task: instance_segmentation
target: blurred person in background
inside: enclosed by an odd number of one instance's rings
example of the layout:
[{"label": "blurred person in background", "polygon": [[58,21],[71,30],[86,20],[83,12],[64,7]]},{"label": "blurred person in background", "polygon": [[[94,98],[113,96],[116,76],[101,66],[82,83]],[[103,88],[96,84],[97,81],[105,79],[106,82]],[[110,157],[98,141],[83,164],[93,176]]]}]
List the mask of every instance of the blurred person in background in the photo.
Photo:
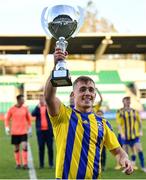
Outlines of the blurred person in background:
[{"label": "blurred person in background", "polygon": [[[50,76],[47,81],[44,92],[49,114],[51,122],[53,127],[54,135],[56,142],[57,157],[56,158],[56,178],[67,179],[73,178],[74,179],[96,179],[100,177],[101,171],[101,163],[100,165],[101,152],[104,144],[108,148],[113,155],[117,158],[124,169],[125,174],[130,174],[133,172],[133,168],[131,164],[125,151],[121,148],[117,139],[112,129],[110,124],[104,119],[96,115],[93,111],[93,105],[96,95],[96,90],[94,81],[90,77],[84,76],[80,76],[74,81],[73,86],[73,90],[74,108],[66,107],[56,96],[57,88],[52,86]],[[65,59],[67,52],[63,53],[60,49],[56,48],[54,55],[54,66],[61,59]]]},{"label": "blurred person in background", "polygon": [[99,88],[96,88],[96,92],[97,92],[100,99],[100,101],[96,103],[93,107],[93,110],[96,114],[96,112],[100,112],[100,110],[102,103],[103,99],[101,94],[99,90],[97,89]]},{"label": "blurred person in background", "polygon": [[36,118],[35,122],[36,128],[36,132],[38,144],[39,154],[39,165],[40,169],[44,168],[45,148],[45,146],[47,146],[48,162],[49,168],[53,168],[54,167],[53,156],[54,155],[53,150],[53,132],[52,127],[47,111],[47,109],[44,97],[43,95],[40,95],[39,99],[39,103],[34,109],[32,112],[32,116]]},{"label": "blurred person in background", "polygon": [[[105,171],[106,163],[106,148],[104,145],[102,150],[101,157],[101,165],[102,171]],[[96,113],[98,116],[103,117],[104,115],[103,111],[102,110],[98,110]]]},{"label": "blurred person in background", "polygon": [[[104,114],[102,110],[100,110],[102,103],[103,99],[101,94],[99,90],[97,89],[99,88],[96,88],[96,92],[97,92],[100,99],[100,101],[96,103],[93,107],[93,112],[97,113],[95,114],[101,117],[103,117]],[[103,172],[105,170],[106,162],[106,149],[104,145],[102,150],[101,157],[101,166]]]},{"label": "blurred person in background", "polygon": [[[11,142],[14,146],[14,155],[16,163],[16,168],[19,169],[21,168],[21,156],[22,154],[22,164],[24,169],[28,169],[28,152],[27,143],[28,135],[30,136],[32,135],[32,131],[30,114],[27,107],[25,106],[24,105],[24,96],[20,94],[16,97],[17,101],[17,104],[11,107],[8,111],[6,115],[5,122],[5,131],[7,135],[10,135],[11,133]],[[22,153],[21,155],[20,152],[20,144],[22,144]],[[10,122],[11,120],[11,124]]]},{"label": "blurred person in background", "polygon": [[71,92],[70,95],[69,100],[69,104],[71,108],[74,108],[74,99],[73,92]]},{"label": "blurred person in background", "polygon": [[136,154],[138,154],[140,162],[141,170],[144,172],[146,172],[146,170],[144,160],[144,155],[140,138],[143,134],[142,129],[142,122],[139,113],[134,109],[130,107],[131,103],[131,100],[129,96],[128,97],[124,97],[122,101],[123,103],[123,108],[117,111],[117,120],[118,130],[121,136],[121,140],[122,146],[128,154],[128,149],[130,149],[132,153],[131,158],[132,161],[135,169],[137,169],[138,168],[135,163],[136,163]]},{"label": "blurred person in background", "polygon": [[[120,129],[118,125],[118,133],[117,137],[119,142],[121,146],[122,148],[123,146],[124,140],[121,136],[121,127]],[[118,122],[120,118],[121,114],[120,116],[120,111],[123,109],[119,109],[118,111],[117,109],[116,116],[116,122],[117,126],[119,123]],[[115,168],[115,170],[117,170],[121,169],[121,165],[117,162]],[[125,150],[128,154],[128,145],[125,144],[124,147]],[[137,169],[136,165],[134,165],[134,169],[136,170]]]}]

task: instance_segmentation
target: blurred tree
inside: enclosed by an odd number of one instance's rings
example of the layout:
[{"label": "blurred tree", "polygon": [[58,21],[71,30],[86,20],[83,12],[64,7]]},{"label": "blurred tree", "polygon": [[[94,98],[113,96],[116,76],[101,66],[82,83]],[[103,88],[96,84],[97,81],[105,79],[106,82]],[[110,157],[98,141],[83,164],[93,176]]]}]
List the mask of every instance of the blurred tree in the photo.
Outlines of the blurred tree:
[{"label": "blurred tree", "polygon": [[114,23],[113,25],[110,21],[103,17],[99,18],[98,15],[98,11],[95,3],[91,0],[87,3],[85,18],[85,19],[84,23],[80,31],[81,32],[117,32],[116,27],[115,29]]}]

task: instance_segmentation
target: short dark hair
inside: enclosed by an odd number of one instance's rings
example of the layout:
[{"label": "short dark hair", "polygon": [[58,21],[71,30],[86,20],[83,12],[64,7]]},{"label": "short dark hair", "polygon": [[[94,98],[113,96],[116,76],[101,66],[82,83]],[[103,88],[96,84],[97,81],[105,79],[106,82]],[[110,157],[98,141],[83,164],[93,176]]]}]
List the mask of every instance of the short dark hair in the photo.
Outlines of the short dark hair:
[{"label": "short dark hair", "polygon": [[126,100],[130,100],[130,96],[127,96],[123,98],[122,101]]},{"label": "short dark hair", "polygon": [[73,83],[73,90],[74,88],[78,82],[83,82],[88,83],[89,82],[93,82],[95,86],[95,82],[93,81],[94,80],[87,76],[81,76],[77,78]]},{"label": "short dark hair", "polygon": [[24,97],[24,95],[20,94],[16,96],[17,101]]}]

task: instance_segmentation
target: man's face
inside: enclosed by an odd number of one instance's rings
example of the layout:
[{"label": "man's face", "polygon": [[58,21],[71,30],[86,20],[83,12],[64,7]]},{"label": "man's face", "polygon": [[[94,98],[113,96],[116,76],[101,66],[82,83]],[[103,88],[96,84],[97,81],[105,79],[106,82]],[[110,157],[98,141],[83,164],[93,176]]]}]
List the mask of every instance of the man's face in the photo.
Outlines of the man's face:
[{"label": "man's face", "polygon": [[44,96],[40,96],[40,99],[39,100],[41,105],[45,105],[46,104],[45,101]]},{"label": "man's face", "polygon": [[21,97],[18,101],[18,103],[19,105],[23,105],[24,103],[24,97]]},{"label": "man's face", "polygon": [[74,99],[75,107],[80,108],[90,108],[90,107],[92,108],[96,95],[96,93],[95,86],[93,82],[89,81],[86,83],[82,81],[79,81],[74,88]]},{"label": "man's face", "polygon": [[124,99],[123,101],[124,107],[130,107],[131,102],[130,99]]}]

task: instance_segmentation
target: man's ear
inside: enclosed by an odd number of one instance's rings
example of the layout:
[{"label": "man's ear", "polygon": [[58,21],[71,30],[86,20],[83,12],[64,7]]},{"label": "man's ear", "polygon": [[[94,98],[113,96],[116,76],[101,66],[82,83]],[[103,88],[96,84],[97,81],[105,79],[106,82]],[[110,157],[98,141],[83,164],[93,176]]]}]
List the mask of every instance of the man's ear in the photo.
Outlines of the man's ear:
[{"label": "man's ear", "polygon": [[74,92],[72,90],[72,95],[74,98]]},{"label": "man's ear", "polygon": [[74,92],[73,91],[70,93],[70,97],[74,96]]},{"label": "man's ear", "polygon": [[95,97],[96,99],[96,95],[97,95],[95,91]]}]

